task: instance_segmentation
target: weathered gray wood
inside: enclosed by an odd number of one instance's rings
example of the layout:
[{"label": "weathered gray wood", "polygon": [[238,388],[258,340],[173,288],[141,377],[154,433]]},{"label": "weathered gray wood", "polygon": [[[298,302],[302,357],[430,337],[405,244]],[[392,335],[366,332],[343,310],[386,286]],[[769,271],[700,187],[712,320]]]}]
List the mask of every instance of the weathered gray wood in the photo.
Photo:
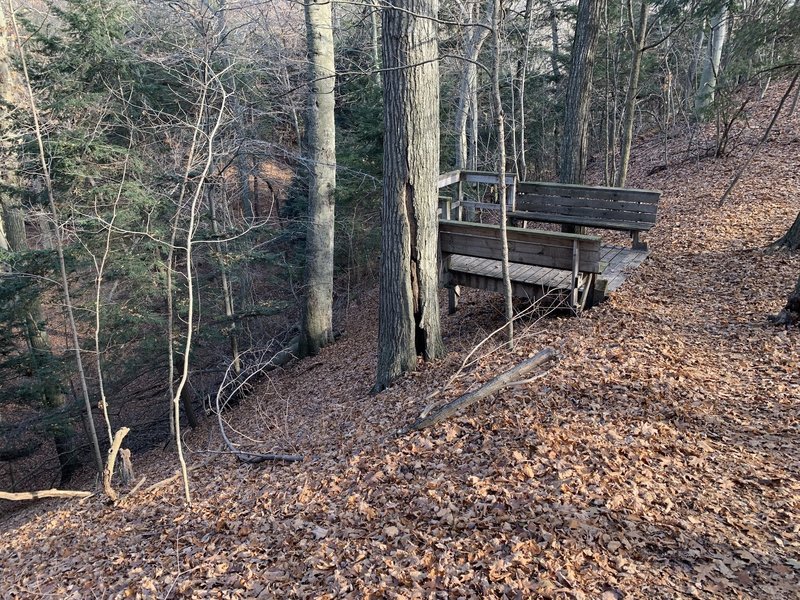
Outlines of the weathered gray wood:
[{"label": "weathered gray wood", "polygon": [[662,192],[655,190],[647,190],[628,188],[618,188],[599,186],[591,186],[571,184],[536,182],[525,182],[519,181],[517,185],[517,195],[536,194],[549,196],[593,198],[615,200],[629,201],[658,204]]},{"label": "weathered gray wood", "polygon": [[111,501],[116,503],[118,495],[111,485],[117,455],[121,447],[121,444],[125,436],[129,433],[130,429],[125,426],[118,430],[114,436],[111,447],[109,448],[107,461],[103,476],[103,484],[104,490]]},{"label": "weathered gray wood", "polygon": [[[545,267],[571,270],[573,265],[572,249],[554,246],[546,246],[533,242],[529,243],[524,241],[515,240],[509,243],[509,260],[512,262]],[[441,252],[448,254],[459,254],[490,259],[497,258],[500,242],[496,239],[474,235],[466,235],[458,233],[444,232],[440,234]],[[579,270],[586,272],[599,272],[599,238],[596,247],[590,247],[586,253],[581,253],[579,266]]]},{"label": "weathered gray wood", "polygon": [[[586,276],[579,287],[585,293],[591,286],[595,293],[586,301],[595,304],[599,302],[609,293],[618,289],[632,271],[642,264],[649,252],[610,246],[603,246],[601,252],[601,267],[602,277],[597,277],[592,284]],[[571,271],[517,264],[511,264],[510,269],[514,297],[536,300],[548,293],[566,294],[570,290],[571,278]],[[502,293],[500,261],[495,260],[455,255],[450,255],[448,259],[448,270],[442,284],[446,287],[458,284],[494,292]]]},{"label": "weathered gray wood", "polygon": [[457,170],[453,171],[439,175],[438,180],[438,189],[449,186],[462,180],[462,172]]},{"label": "weathered gray wood", "polygon": [[624,231],[633,230],[646,231],[652,228],[653,223],[627,221],[627,222],[603,219],[595,219],[585,216],[579,217],[549,213],[541,213],[531,212],[516,211],[508,213],[510,218],[540,222],[581,225],[603,229],[610,229]]},{"label": "weathered gray wood", "polygon": [[[497,184],[499,183],[499,177],[497,173],[478,171],[463,170],[462,173],[462,180],[470,183]],[[506,174],[505,180],[507,185],[515,184],[516,176],[513,174]]]},{"label": "weathered gray wood", "polygon": [[[581,255],[580,271],[599,272],[600,240],[597,236],[587,236],[509,227],[507,233],[509,245],[514,247],[516,258],[510,258],[512,262],[557,268],[572,269],[572,250],[573,240],[578,242]],[[500,255],[493,252],[500,240],[499,226],[451,221],[441,221],[439,225],[441,248],[443,253],[459,254],[489,258],[494,258]]]},{"label": "weathered gray wood", "polygon": [[478,389],[463,395],[430,414],[418,418],[415,422],[400,430],[400,434],[423,429],[439,423],[460,412],[479,401],[503,389],[513,382],[519,380],[538,367],[556,358],[556,353],[553,348],[547,347],[540,351],[533,357],[526,360],[491,380]]},{"label": "weathered gray wood", "polygon": [[655,218],[658,206],[656,204],[609,200],[593,198],[568,198],[525,194],[517,196],[517,210],[539,212],[561,212],[567,208],[576,212],[566,214],[594,214],[606,212],[620,213],[624,216],[641,216],[645,218]]}]

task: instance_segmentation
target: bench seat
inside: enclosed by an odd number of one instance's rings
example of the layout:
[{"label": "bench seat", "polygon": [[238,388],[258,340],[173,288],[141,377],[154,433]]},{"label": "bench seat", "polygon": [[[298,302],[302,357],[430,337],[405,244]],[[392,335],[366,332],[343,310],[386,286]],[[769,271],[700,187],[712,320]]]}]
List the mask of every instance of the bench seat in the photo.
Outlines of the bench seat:
[{"label": "bench seat", "polygon": [[[595,278],[600,272],[600,238],[592,236],[507,227],[509,269],[513,295],[535,300],[554,288],[569,292],[570,306],[577,311],[584,309],[593,292]],[[455,221],[439,221],[440,250],[442,257],[442,284],[450,289],[450,313],[454,312],[457,304],[454,288],[459,285],[502,292],[502,262],[496,258],[501,255],[501,232],[499,226]]]},{"label": "bench seat", "polygon": [[520,220],[625,231],[629,231],[633,239],[633,248],[646,250],[646,245],[639,241],[639,233],[648,231],[655,225],[657,208],[660,197],[659,191],[533,182],[518,182],[513,210],[509,211],[509,217]]}]

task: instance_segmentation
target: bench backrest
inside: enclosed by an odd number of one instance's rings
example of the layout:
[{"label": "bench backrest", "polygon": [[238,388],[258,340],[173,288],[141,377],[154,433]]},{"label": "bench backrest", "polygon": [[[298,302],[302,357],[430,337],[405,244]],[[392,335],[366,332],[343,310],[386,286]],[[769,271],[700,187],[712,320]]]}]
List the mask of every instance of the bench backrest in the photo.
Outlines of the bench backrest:
[{"label": "bench backrest", "polygon": [[586,219],[587,226],[594,222],[613,222],[622,225],[629,224],[634,229],[648,229],[655,224],[657,205],[661,195],[659,191],[533,182],[517,182],[515,211],[561,215]]},{"label": "bench backrest", "polygon": [[[579,271],[586,273],[600,273],[600,237],[508,227],[507,234],[510,262],[533,266],[569,270],[573,268],[574,247],[577,243],[579,262]],[[457,221],[439,221],[440,248],[443,254],[454,254],[498,260],[501,256],[501,237],[500,226]]]}]

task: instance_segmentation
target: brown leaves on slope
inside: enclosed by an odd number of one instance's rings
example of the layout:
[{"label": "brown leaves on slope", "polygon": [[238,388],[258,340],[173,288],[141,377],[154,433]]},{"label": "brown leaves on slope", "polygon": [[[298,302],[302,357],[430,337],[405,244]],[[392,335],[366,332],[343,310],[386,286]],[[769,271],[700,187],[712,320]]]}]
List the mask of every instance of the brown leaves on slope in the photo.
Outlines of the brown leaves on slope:
[{"label": "brown leaves on slope", "polygon": [[[514,355],[499,351],[475,363],[445,396],[452,398],[513,365],[546,344],[559,348],[562,360],[538,382],[510,389],[431,430],[396,439],[391,434],[425,407],[425,398],[457,370],[467,350],[501,323],[502,306],[497,296],[466,291],[459,314],[443,317],[450,354],[435,365],[426,365],[378,397],[367,396],[374,378],[375,297],[351,306],[345,337],[320,355],[280,372],[239,410],[234,426],[278,449],[299,451],[309,457],[303,464],[247,466],[221,454],[193,478],[196,506],[184,510],[177,487],[136,495],[125,509],[106,507],[98,499],[15,516],[4,523],[2,596],[53,594],[59,597],[369,598],[500,597],[648,598],[792,597],[800,584],[800,456],[798,418],[800,390],[800,333],[769,326],[765,317],[776,312],[800,269],[799,258],[761,250],[787,228],[800,208],[796,158],[782,142],[800,133],[797,116],[783,122],[723,210],[714,206],[734,166],[730,160],[689,163],[630,184],[664,190],[660,221],[649,237],[652,256],[606,304],[577,319],[557,316],[533,323]],[[172,471],[173,458],[154,452],[136,468],[155,481]],[[199,463],[219,447],[212,427],[187,439]],[[633,178],[647,166],[633,164]]]}]

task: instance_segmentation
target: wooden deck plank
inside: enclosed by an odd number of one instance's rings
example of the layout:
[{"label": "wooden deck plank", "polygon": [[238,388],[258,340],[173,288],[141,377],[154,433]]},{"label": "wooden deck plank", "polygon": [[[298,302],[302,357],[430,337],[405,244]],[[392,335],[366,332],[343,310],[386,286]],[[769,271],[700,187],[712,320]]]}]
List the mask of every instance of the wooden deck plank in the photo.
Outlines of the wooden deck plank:
[{"label": "wooden deck plank", "polygon": [[[571,272],[544,267],[537,267],[512,263],[510,269],[515,295],[533,298],[540,296],[548,290],[555,289],[565,291],[570,289]],[[502,292],[502,261],[485,258],[477,258],[460,255],[451,255],[450,269],[456,283],[493,291]],[[629,275],[646,259],[649,252],[611,246],[602,246],[600,254],[604,268],[600,278],[607,280],[607,292],[618,290]]]}]

